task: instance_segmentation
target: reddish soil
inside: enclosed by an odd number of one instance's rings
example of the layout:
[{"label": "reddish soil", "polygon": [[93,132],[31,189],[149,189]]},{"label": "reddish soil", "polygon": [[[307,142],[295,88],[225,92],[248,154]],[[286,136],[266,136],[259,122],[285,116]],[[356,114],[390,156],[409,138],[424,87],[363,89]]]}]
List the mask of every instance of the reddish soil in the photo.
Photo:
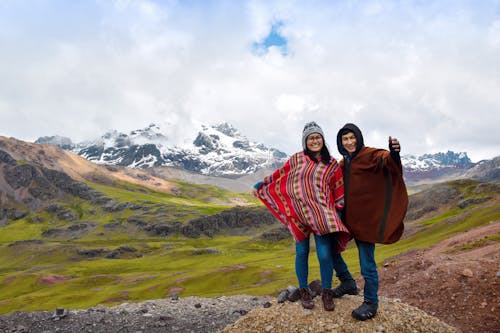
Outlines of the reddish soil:
[{"label": "reddish soil", "polygon": [[37,284],[43,284],[50,285],[58,283],[72,278],[72,277],[67,276],[55,275],[46,275],[41,277],[37,280]]},{"label": "reddish soil", "polygon": [[500,332],[500,243],[484,238],[500,233],[500,221],[495,221],[487,225],[452,237],[427,250],[412,250],[388,260],[379,271],[380,283],[379,295],[388,297],[397,298],[404,302],[417,307],[453,326],[460,329],[465,333],[474,332]]}]

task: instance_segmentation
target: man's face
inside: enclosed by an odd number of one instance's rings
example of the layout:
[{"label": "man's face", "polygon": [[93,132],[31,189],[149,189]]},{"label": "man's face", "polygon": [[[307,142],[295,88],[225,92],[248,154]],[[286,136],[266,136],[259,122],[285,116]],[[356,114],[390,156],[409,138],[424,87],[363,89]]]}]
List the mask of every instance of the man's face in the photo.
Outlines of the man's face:
[{"label": "man's face", "polygon": [[353,132],[349,132],[349,133],[342,135],[342,144],[343,146],[350,155],[356,151],[357,141],[355,134]]}]

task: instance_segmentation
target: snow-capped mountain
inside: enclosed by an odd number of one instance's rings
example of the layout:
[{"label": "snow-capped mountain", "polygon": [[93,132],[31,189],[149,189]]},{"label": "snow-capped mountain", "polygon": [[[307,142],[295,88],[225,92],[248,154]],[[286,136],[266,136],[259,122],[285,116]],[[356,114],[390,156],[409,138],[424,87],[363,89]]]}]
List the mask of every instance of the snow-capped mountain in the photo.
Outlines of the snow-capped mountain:
[{"label": "snow-capped mountain", "polygon": [[425,171],[437,169],[448,168],[448,167],[455,168],[469,168],[475,165],[473,164],[465,152],[456,153],[451,151],[445,153],[425,154],[421,156],[407,155],[402,155],[401,157],[402,163],[407,171]]},{"label": "snow-capped mountain", "polygon": [[404,170],[404,176],[407,183],[414,183],[434,181],[441,181],[456,178],[461,178],[464,173],[476,165],[471,161],[465,152],[456,153],[452,151],[445,152],[447,153],[425,154],[421,156],[407,155],[402,155],[401,159]]},{"label": "snow-capped mountain", "polygon": [[[175,128],[164,128],[154,123],[143,129],[135,130],[127,134],[116,131],[109,132],[96,140],[75,144],[70,147],[66,145],[62,148],[73,151],[91,161],[102,164],[109,164],[125,166],[135,168],[148,168],[158,166],[172,166],[207,175],[220,176],[237,176],[252,173],[261,168],[275,168],[282,165],[288,156],[280,151],[249,140],[228,123],[222,123],[214,126],[207,126],[200,123],[196,129],[191,128],[188,134],[183,132],[184,137],[177,136]],[[48,143],[60,146],[62,139],[55,137],[44,137],[36,141],[40,143]]]},{"label": "snow-capped mountain", "polygon": [[[143,169],[161,166],[169,166],[204,175],[215,176],[227,176],[233,178],[254,174],[260,169],[272,170],[282,165],[289,156],[276,149],[267,147],[260,143],[250,141],[231,125],[226,122],[212,126],[201,124],[193,125],[188,128],[178,128],[180,126],[151,124],[147,127],[126,133],[111,131],[96,139],[75,144],[68,138],[57,136],[39,138],[36,143],[52,144],[74,152],[96,163],[117,165]],[[451,150],[445,153],[425,154],[421,156],[401,155],[405,179],[408,185],[441,181],[467,177],[475,166],[465,152],[456,153]]]}]

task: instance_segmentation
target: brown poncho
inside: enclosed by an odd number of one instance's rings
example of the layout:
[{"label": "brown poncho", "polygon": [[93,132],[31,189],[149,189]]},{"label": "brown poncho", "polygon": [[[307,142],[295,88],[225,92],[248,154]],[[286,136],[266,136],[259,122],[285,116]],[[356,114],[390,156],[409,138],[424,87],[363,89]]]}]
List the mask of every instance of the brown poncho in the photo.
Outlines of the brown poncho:
[{"label": "brown poncho", "polygon": [[390,244],[399,240],[404,230],[403,220],[407,211],[408,197],[402,174],[402,167],[400,163],[395,162],[388,150],[367,147],[363,145],[363,139],[360,131],[352,124],[347,124],[347,129],[353,129],[358,139],[359,148],[350,160],[346,156],[340,163],[343,171],[345,191],[345,224],[355,239],[372,243]]},{"label": "brown poncho", "polygon": [[[396,242],[400,239],[404,229],[403,222],[408,206],[408,195],[403,178],[403,170],[398,152],[391,153],[387,150],[365,147],[362,132],[355,124],[346,124],[339,131],[337,135],[337,147],[344,158],[340,163],[344,175],[345,211],[344,222],[355,239],[366,242],[388,244]],[[349,154],[342,144],[342,136],[351,131],[356,137],[356,150],[353,154]]]}]

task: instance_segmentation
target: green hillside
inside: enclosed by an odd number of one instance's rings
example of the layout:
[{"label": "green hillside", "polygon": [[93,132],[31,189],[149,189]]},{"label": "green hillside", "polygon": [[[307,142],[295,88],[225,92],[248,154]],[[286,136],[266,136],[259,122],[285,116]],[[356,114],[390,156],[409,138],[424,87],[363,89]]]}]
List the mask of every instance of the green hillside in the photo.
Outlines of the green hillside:
[{"label": "green hillside", "polygon": [[[246,229],[225,230],[209,237],[188,238],[177,231],[194,219],[227,211],[233,207],[235,202],[246,202],[250,208],[262,206],[249,195],[227,192],[214,187],[176,182],[178,190],[177,194],[165,194],[124,182],[105,185],[93,183],[86,184],[113,201],[101,204],[69,196],[51,202],[48,209],[34,210],[22,218],[10,221],[0,227],[0,314],[15,311],[51,310],[57,307],[80,309],[101,304],[108,305],[167,297],[174,294],[182,296],[194,295],[208,297],[237,294],[271,295],[290,285],[297,285],[294,270],[294,246],[291,237],[281,240],[265,241],[259,235],[280,225],[276,220],[271,226],[257,224]],[[408,236],[397,243],[389,246],[378,246],[376,254],[379,264],[390,257],[411,249],[428,247],[454,234],[500,219],[499,186],[469,181],[458,181],[438,185],[447,189],[448,196],[439,207],[431,208],[420,217],[407,222]],[[351,243],[344,257],[354,273],[359,274],[356,247]],[[318,262],[313,252],[310,261],[310,280],[319,278]],[[431,203],[436,201],[431,187],[422,197],[428,196]],[[412,207],[412,214],[429,202]]]}]

